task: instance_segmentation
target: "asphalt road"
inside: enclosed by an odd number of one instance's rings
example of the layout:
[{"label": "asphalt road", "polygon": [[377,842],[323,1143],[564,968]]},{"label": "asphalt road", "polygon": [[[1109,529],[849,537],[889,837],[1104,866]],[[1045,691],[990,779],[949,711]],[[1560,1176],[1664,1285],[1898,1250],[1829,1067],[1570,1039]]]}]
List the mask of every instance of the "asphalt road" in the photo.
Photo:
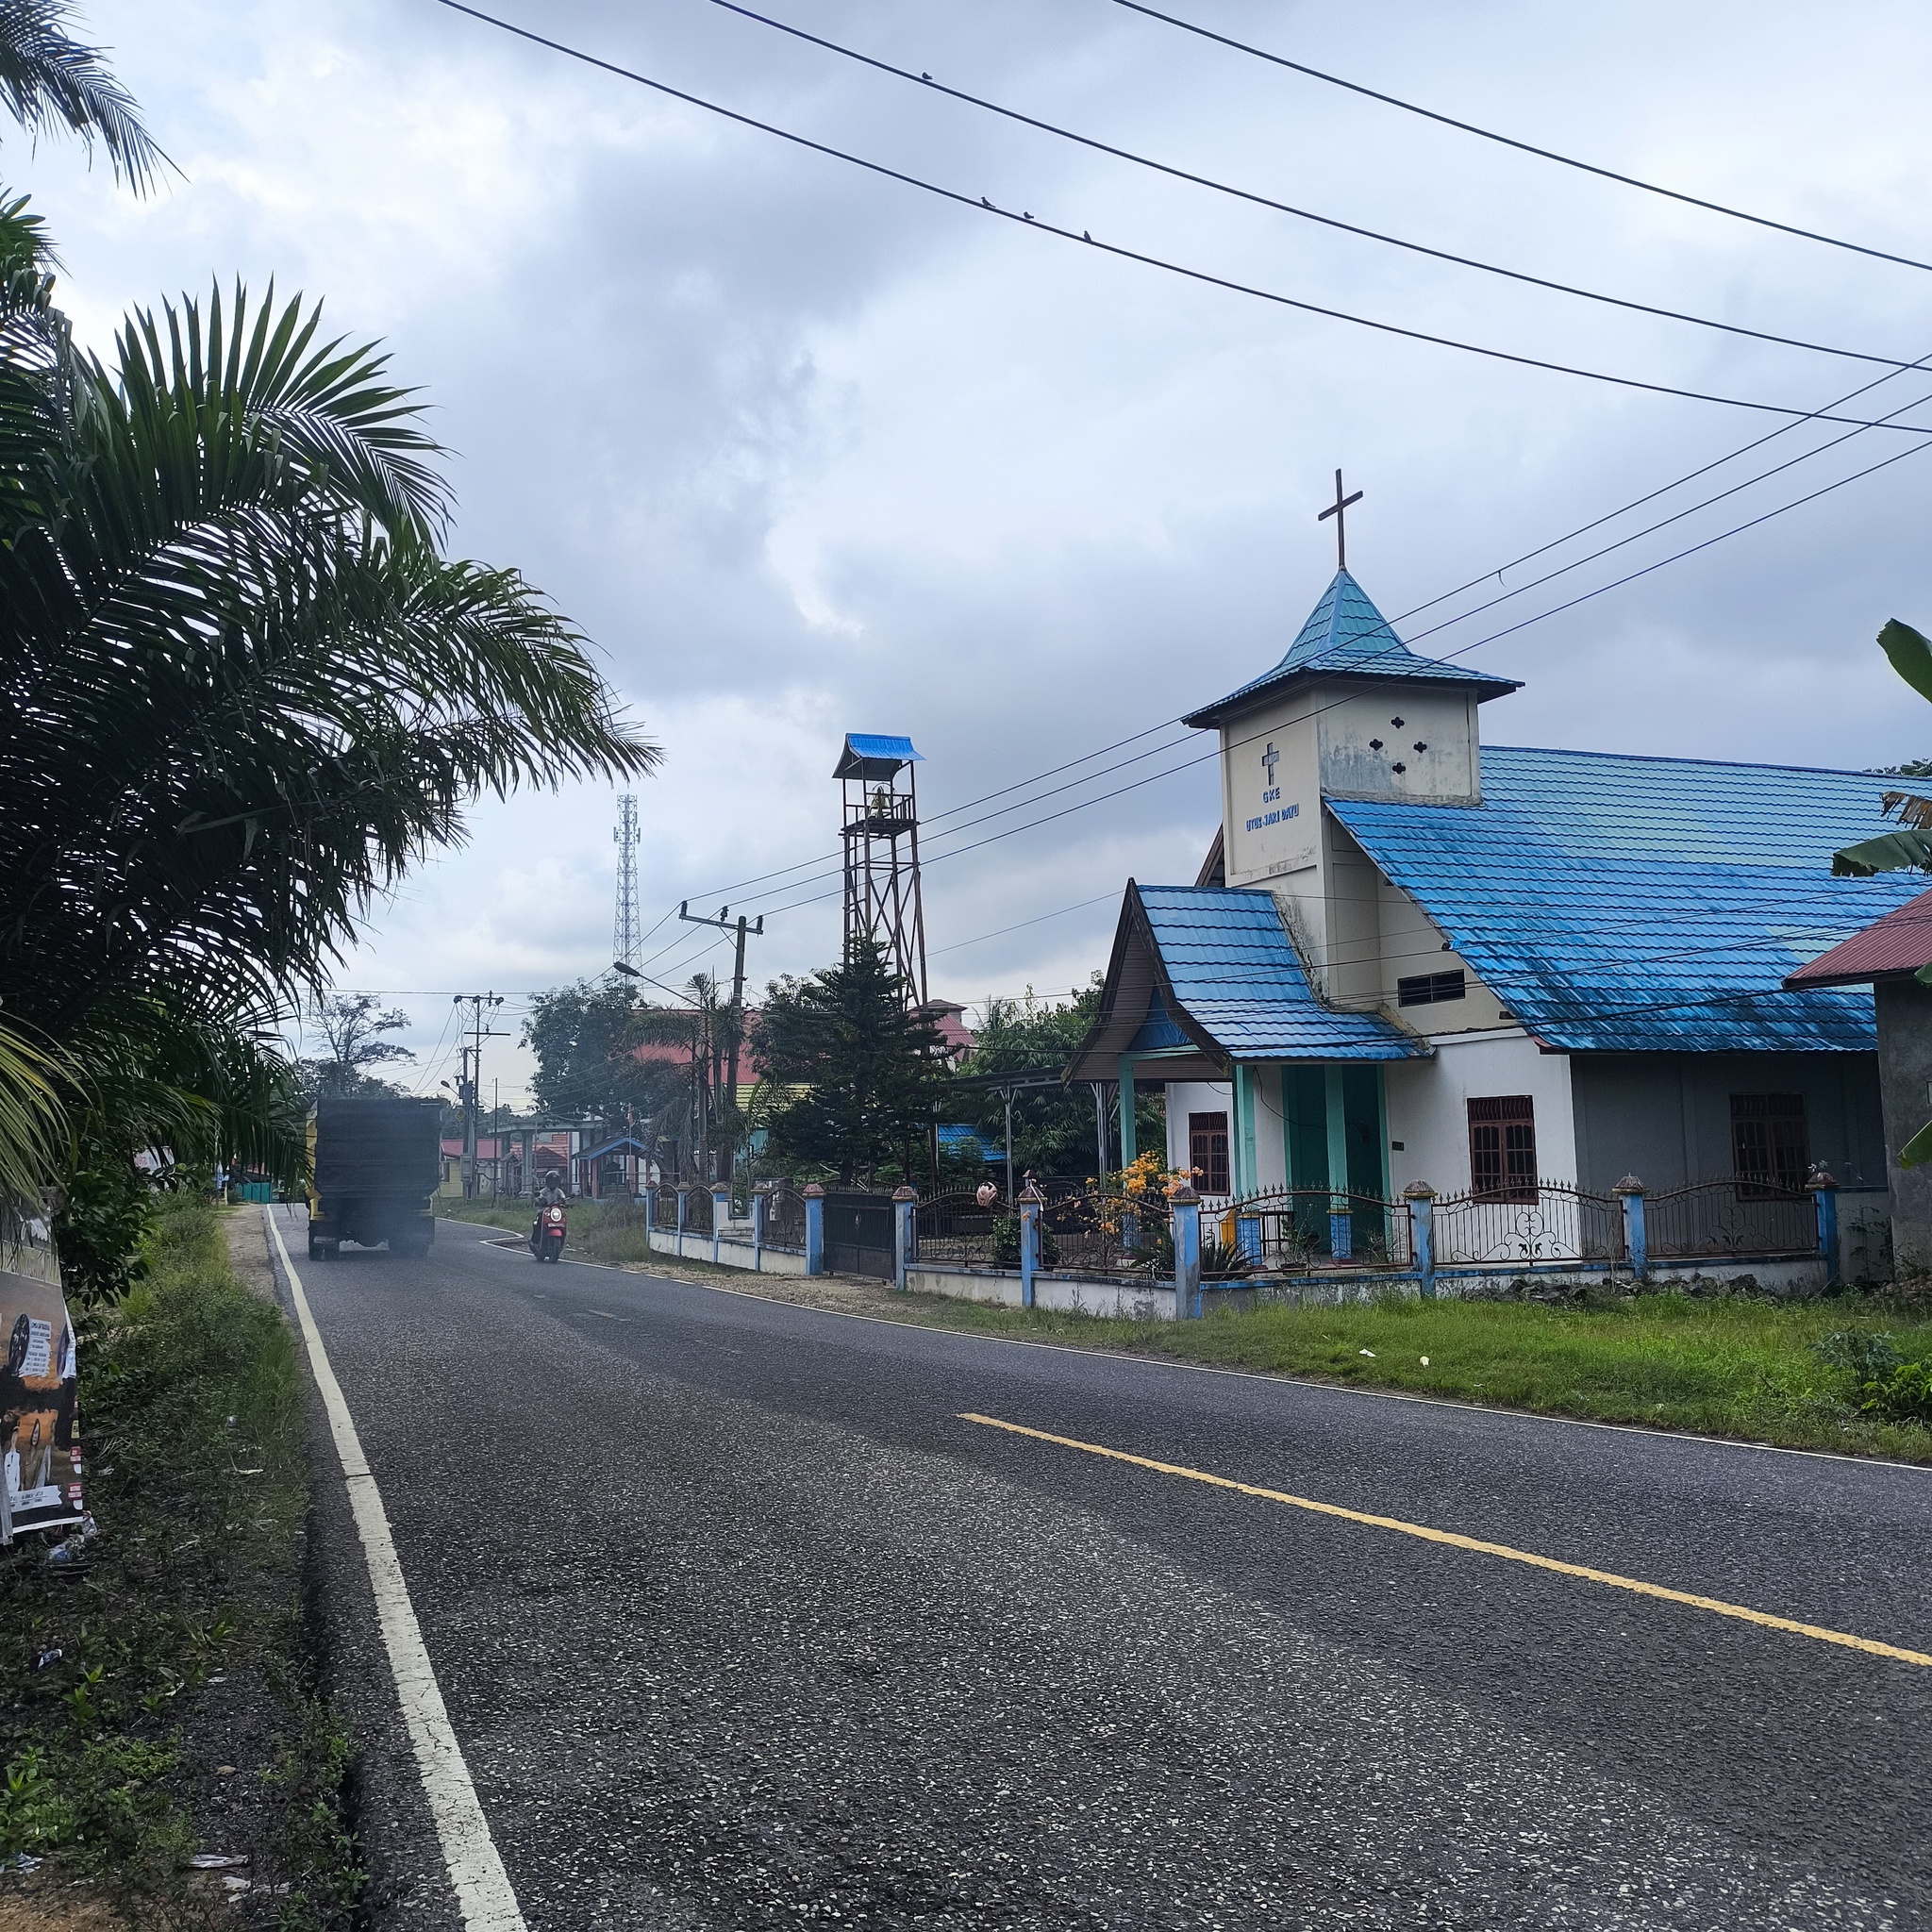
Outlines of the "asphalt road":
[{"label": "asphalt road", "polygon": [[[968,1411],[1931,1652],[1932,1473],[1588,1427],[866,1322],[488,1245],[489,1231],[445,1223],[426,1262],[359,1254],[305,1264],[298,1218],[283,1226],[385,1502],[431,1661],[529,1927],[1473,1927],[1902,1928],[1932,1924],[1932,1670],[1120,1463],[960,1420]],[[456,1925],[405,1743],[385,1720],[354,1537],[325,1460],[316,1578],[337,1619],[336,1668],[370,1749],[362,1800],[380,1927]]]}]

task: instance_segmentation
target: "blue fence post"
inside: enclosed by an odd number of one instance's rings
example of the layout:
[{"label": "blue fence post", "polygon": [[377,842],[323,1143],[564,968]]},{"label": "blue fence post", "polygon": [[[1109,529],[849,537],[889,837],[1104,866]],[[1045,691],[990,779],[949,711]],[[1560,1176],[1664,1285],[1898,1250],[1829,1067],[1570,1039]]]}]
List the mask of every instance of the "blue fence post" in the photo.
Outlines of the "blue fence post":
[{"label": "blue fence post", "polygon": [[1259,1265],[1262,1259],[1262,1221],[1259,1212],[1237,1205],[1235,1212],[1236,1241],[1237,1252],[1252,1264]]},{"label": "blue fence post", "polygon": [[1185,1183],[1170,1195],[1174,1259],[1174,1311],[1176,1320],[1197,1319],[1201,1310],[1201,1261],[1200,1198],[1192,1186]]},{"label": "blue fence post", "polygon": [[1352,1214],[1345,1207],[1339,1211],[1334,1205],[1338,1197],[1331,1195],[1331,1206],[1328,1217],[1330,1256],[1333,1262],[1352,1259]]},{"label": "blue fence post", "polygon": [[728,1183],[715,1182],[709,1190],[712,1203],[711,1221],[711,1259],[714,1265],[720,1264],[720,1246],[722,1226],[729,1216],[731,1189]]},{"label": "blue fence post", "polygon": [[908,1287],[908,1270],[915,1256],[917,1191],[908,1186],[900,1186],[892,1193],[894,1274],[893,1287],[896,1291],[905,1292]]},{"label": "blue fence post", "polygon": [[1826,1289],[1833,1289],[1841,1286],[1840,1252],[1836,1200],[1837,1183],[1826,1168],[1821,1164],[1814,1167],[1807,1182],[1815,1204],[1819,1255],[1824,1266]]},{"label": "blue fence post", "polygon": [[806,1271],[808,1275],[820,1275],[825,1272],[824,1232],[824,1190],[819,1183],[811,1182],[803,1189],[806,1226],[805,1231]]},{"label": "blue fence post", "polygon": [[647,1180],[641,1191],[645,1212],[647,1255],[652,1250],[656,1219],[656,1205],[658,1191],[656,1184]]},{"label": "blue fence post", "polygon": [[1433,1229],[1433,1214],[1436,1198],[1435,1191],[1424,1181],[1417,1180],[1409,1183],[1402,1191],[1409,1215],[1411,1257],[1418,1277],[1420,1296],[1424,1299],[1435,1299],[1435,1248]]},{"label": "blue fence post", "polygon": [[1040,1214],[1044,1199],[1035,1183],[1029,1182],[1018,1198],[1020,1227],[1020,1257],[1022,1306],[1030,1308],[1035,1305],[1035,1278],[1040,1254]]},{"label": "blue fence post", "polygon": [[769,1198],[769,1183],[757,1183],[754,1188],[750,1203],[752,1225],[753,1258],[753,1272],[761,1272],[766,1219]]},{"label": "blue fence post", "polygon": [[689,1219],[689,1196],[691,1191],[689,1185],[681,1183],[676,1188],[677,1203],[676,1224],[675,1242],[675,1252],[678,1258],[683,1258],[685,1236]]},{"label": "blue fence post", "polygon": [[1644,1210],[1644,1183],[1633,1176],[1627,1175],[1615,1184],[1613,1191],[1621,1200],[1623,1209],[1626,1250],[1634,1278],[1640,1282],[1648,1279],[1648,1264]]}]

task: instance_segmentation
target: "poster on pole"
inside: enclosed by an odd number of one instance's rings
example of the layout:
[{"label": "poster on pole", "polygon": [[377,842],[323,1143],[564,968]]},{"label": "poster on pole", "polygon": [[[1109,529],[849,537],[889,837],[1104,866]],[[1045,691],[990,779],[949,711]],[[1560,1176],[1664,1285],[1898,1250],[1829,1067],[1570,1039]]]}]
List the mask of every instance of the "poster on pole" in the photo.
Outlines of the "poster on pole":
[{"label": "poster on pole", "polygon": [[0,1338],[7,1347],[4,1367],[0,1367],[0,1465],[12,1534],[78,1523],[84,1515],[76,1409],[77,1386],[75,1338],[52,1253],[42,1246],[0,1245]]}]

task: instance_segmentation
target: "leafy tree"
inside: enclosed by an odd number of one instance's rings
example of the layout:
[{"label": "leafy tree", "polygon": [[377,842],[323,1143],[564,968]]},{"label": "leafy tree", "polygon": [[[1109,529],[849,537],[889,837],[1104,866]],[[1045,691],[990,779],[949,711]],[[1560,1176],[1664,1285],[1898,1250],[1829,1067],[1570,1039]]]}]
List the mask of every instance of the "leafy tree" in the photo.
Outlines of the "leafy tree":
[{"label": "leafy tree", "polygon": [[[1842,849],[1833,856],[1832,870],[1836,875],[1865,877],[1881,872],[1912,869],[1932,871],[1932,799],[1904,791],[1886,792],[1881,802],[1884,814],[1897,818],[1903,829]],[[1877,641],[1898,675],[1922,696],[1932,700],[1932,641],[1898,620],[1891,620],[1882,628]],[[1899,775],[1926,776],[1924,763],[1904,768]]]},{"label": "leafy tree", "polygon": [[923,1174],[936,1104],[945,1095],[949,1079],[942,1038],[927,1014],[908,1008],[905,985],[891,970],[881,947],[859,939],[841,962],[804,978],[788,975],[770,984],[753,1031],[766,1083],[796,1091],[769,1112],[768,1157],[793,1171],[825,1173],[846,1185]]},{"label": "leafy tree", "polygon": [[641,1117],[656,1113],[687,1078],[683,1070],[661,1059],[640,1059],[635,1049],[648,1043],[688,1043],[692,1017],[675,1009],[641,1005],[626,988],[581,981],[535,995],[522,1039],[538,1058],[531,1092],[540,1111],[554,1118],[616,1120],[629,1112]]},{"label": "leafy tree", "polygon": [[65,1145],[67,1178],[142,1145],[258,1145],[274,1173],[293,1178],[304,1155],[272,1024],[325,977],[369,905],[431,848],[463,839],[467,805],[483,791],[648,772],[658,756],[618,714],[578,633],[514,573],[442,555],[450,503],[418,399],[389,382],[381,353],[321,335],[319,311],[298,300],[252,308],[245,294],[131,316],[106,362],[77,351],[53,296],[45,232],[19,201],[0,205],[0,1186],[48,1174],[50,1145]]},{"label": "leafy tree", "polygon": [[[1091,986],[1067,1002],[1037,1000],[1029,987],[1023,1000],[990,999],[961,1074],[974,1074],[1038,1069],[1063,1070],[1071,1061],[1098,1013],[1102,983],[1098,974]],[[1042,1176],[1096,1177],[1098,1154],[1093,1097],[1088,1085],[1015,1093],[1013,1107],[1015,1171],[1028,1169]],[[955,1114],[974,1126],[988,1153],[1005,1153],[1005,1106],[998,1093],[980,1091],[955,1103]],[[1141,1145],[1165,1146],[1164,1115],[1159,1098],[1141,1095],[1136,1101],[1136,1137]]]},{"label": "leafy tree", "polygon": [[319,994],[311,1004],[310,1013],[328,1048],[327,1054],[300,1061],[303,1088],[308,1097],[399,1091],[370,1070],[413,1060],[414,1053],[380,1036],[408,1026],[409,1018],[404,1009],[382,1010],[374,994]]},{"label": "leafy tree", "polygon": [[[1881,872],[1914,869],[1932,873],[1932,799],[1902,791],[1885,793],[1881,805],[1886,815],[1897,817],[1901,829],[1839,851],[1833,858],[1832,871],[1836,875],[1868,877]],[[1911,626],[1892,619],[1882,628],[1877,641],[1899,675],[1922,696],[1932,700],[1932,641]],[[1913,1166],[1932,1158],[1932,1122],[1907,1140],[1897,1155],[1901,1166]],[[1931,768],[1923,762],[1905,768],[1899,775],[1924,776]],[[1920,969],[1916,976],[1922,984],[1932,986],[1932,967]]]}]

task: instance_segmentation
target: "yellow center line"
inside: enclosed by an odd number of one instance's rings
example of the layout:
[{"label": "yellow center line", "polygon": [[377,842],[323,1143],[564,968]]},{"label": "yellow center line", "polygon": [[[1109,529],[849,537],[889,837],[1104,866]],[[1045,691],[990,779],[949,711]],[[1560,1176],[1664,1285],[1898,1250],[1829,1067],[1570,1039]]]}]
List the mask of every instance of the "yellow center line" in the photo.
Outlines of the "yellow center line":
[{"label": "yellow center line", "polygon": [[1324,1516],[1392,1531],[1431,1542],[1499,1558],[1667,1602],[1690,1607],[1761,1626],[1923,1667],[1932,1667],[1932,1655],[1790,1619],[1712,1598],[1391,1517],[1364,1512],[1177,1465],[972,1412],[961,1412],[958,1419],[1025,1438]]}]

